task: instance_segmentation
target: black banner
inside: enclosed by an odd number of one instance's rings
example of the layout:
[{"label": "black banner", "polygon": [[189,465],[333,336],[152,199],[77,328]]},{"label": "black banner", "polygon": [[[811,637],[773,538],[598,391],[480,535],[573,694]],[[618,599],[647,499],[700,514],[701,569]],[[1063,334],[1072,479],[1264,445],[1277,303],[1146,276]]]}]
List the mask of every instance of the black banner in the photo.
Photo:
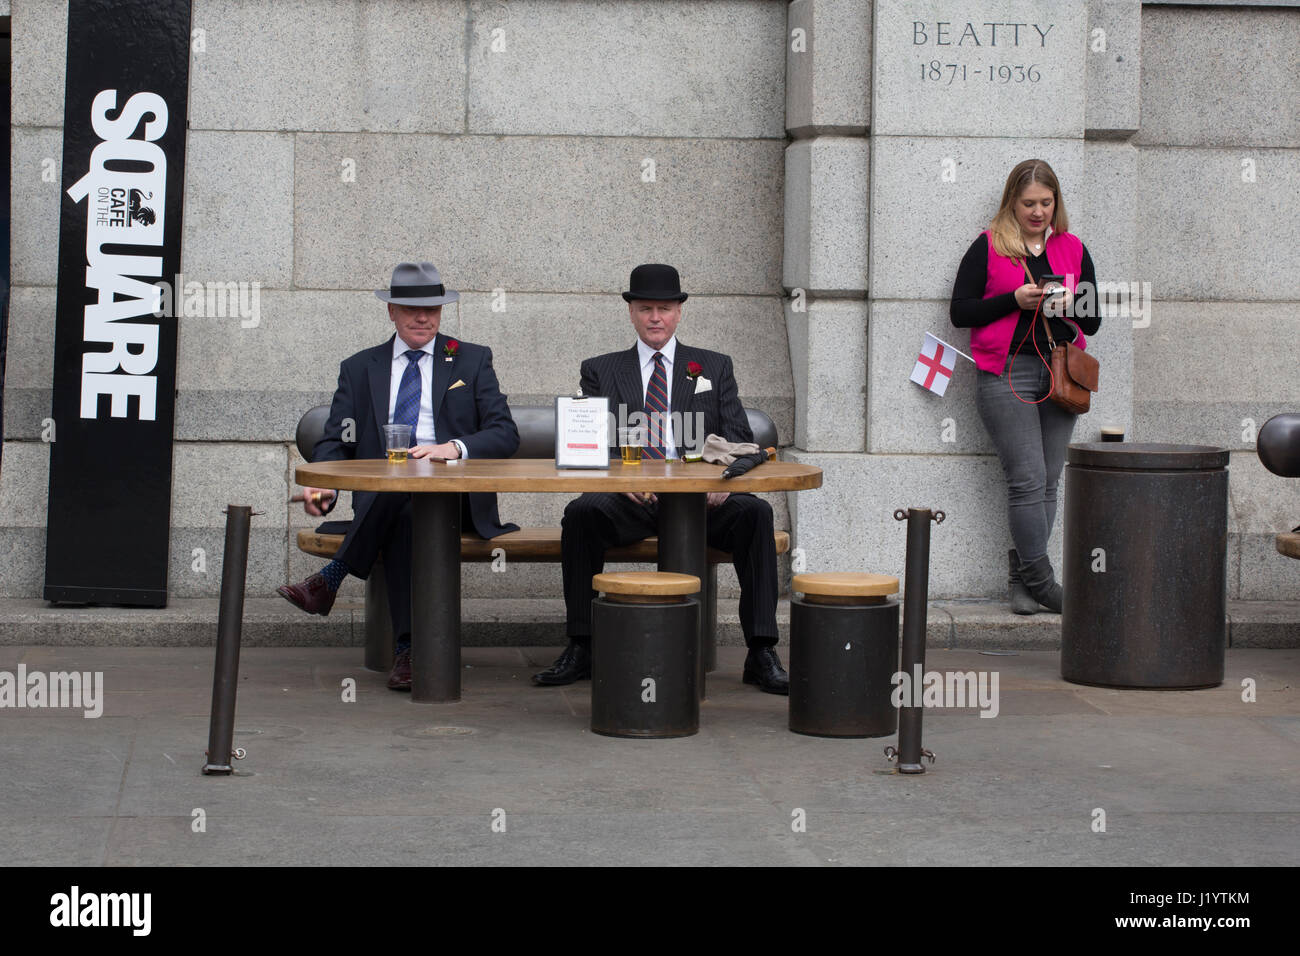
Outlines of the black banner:
[{"label": "black banner", "polygon": [[174,282],[180,262],[191,17],[191,0],[71,0],[69,9],[61,219],[60,224],[46,567],[44,597],[51,601],[161,606],[166,605],[177,336],[159,281]]}]

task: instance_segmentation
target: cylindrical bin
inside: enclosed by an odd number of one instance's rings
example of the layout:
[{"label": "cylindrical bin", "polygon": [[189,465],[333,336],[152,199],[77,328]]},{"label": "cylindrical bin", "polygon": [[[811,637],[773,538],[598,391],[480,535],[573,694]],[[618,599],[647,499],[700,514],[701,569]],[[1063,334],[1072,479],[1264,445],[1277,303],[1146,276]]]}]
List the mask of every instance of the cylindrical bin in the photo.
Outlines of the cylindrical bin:
[{"label": "cylindrical bin", "polygon": [[664,572],[630,572],[594,575],[593,588],[602,594],[592,601],[592,731],[609,737],[662,738],[689,736],[699,732],[699,698],[697,680],[699,661],[699,601],[690,596],[699,592],[698,576]]},{"label": "cylindrical bin", "polygon": [[832,737],[873,737],[891,735],[897,730],[898,712],[891,702],[893,676],[898,669],[899,641],[899,604],[888,596],[898,592],[898,578],[882,575],[843,573],[794,575],[792,588],[798,595],[791,600],[790,651],[789,730],[801,734]]},{"label": "cylindrical bin", "polygon": [[1214,446],[1138,443],[1081,443],[1068,446],[1065,474],[1064,546],[1061,672],[1065,680],[1082,684],[1129,688],[1184,689],[1216,686],[1223,681],[1226,638],[1226,555],[1229,452]]}]

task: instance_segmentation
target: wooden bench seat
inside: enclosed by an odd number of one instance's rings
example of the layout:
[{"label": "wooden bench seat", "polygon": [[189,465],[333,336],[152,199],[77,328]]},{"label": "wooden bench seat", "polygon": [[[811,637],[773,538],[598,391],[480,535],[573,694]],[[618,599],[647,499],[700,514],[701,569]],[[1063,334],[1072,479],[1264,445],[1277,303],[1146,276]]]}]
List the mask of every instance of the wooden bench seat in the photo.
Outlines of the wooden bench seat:
[{"label": "wooden bench seat", "polygon": [[[471,534],[463,534],[461,538],[461,561],[478,562],[492,561],[496,549],[503,549],[507,560],[540,563],[561,561],[561,528],[523,528],[491,539],[483,539]],[[343,534],[322,534],[312,530],[299,530],[298,546],[303,552],[328,559],[333,559],[344,539]],[[606,555],[607,562],[626,563],[653,563],[657,560],[658,538],[652,537],[631,545],[612,549]],[[789,532],[779,530],[774,533],[776,552],[783,555],[790,549]],[[731,563],[731,554],[709,547],[708,560],[710,564]]]},{"label": "wooden bench seat", "polygon": [[[561,562],[561,528],[524,528],[487,540],[471,534],[462,535],[461,556],[465,562],[488,562],[494,559],[493,550],[504,549],[506,560],[530,563]],[[388,609],[383,563],[378,561],[367,580],[365,603],[366,648],[365,667],[382,672],[391,666],[393,638]],[[702,635],[705,669],[711,671],[716,664],[717,589],[717,565],[731,563],[730,553],[708,548],[707,555],[709,566],[707,595],[703,608]],[[344,539],[344,534],[326,534],[311,530],[299,530],[298,545],[303,552],[327,559],[333,558]],[[608,563],[656,563],[658,538],[651,537],[632,545],[611,549],[605,557]],[[777,554],[787,553],[790,547],[790,534],[778,529],[773,535]]]},{"label": "wooden bench seat", "polygon": [[1292,558],[1300,559],[1300,532],[1279,533],[1275,540],[1277,552]]}]

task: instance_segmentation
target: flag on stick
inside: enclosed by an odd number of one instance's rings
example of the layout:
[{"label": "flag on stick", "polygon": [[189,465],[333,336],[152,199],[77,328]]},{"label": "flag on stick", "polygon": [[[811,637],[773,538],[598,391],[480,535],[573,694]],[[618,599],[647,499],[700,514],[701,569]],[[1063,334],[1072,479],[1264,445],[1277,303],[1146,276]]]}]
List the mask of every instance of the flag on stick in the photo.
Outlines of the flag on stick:
[{"label": "flag on stick", "polygon": [[927,332],[920,354],[909,380],[943,397],[954,370],[957,355],[975,361],[968,356]]}]

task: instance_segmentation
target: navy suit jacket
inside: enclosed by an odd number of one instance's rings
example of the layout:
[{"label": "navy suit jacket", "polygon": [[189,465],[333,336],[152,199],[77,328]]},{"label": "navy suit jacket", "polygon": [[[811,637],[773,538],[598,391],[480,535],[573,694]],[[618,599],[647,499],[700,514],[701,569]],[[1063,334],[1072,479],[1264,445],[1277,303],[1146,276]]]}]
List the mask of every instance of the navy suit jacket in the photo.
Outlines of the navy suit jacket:
[{"label": "navy suit jacket", "polygon": [[[693,429],[694,434],[675,434],[679,455],[683,448],[701,449],[708,433],[718,434],[730,442],[754,442],[745,411],[740,401],[731,357],[721,353],[687,346],[678,338],[674,357],[672,380],[670,387],[670,412],[675,418],[679,413],[683,422],[697,413],[702,414],[702,429]],[[635,343],[631,348],[586,359],[580,366],[580,383],[583,396],[609,397],[612,413],[621,419],[619,405],[625,405],[627,414],[644,411],[644,398],[638,350]],[[697,362],[703,369],[700,378],[709,380],[711,389],[699,392],[699,379],[692,379],[688,374],[689,362]]]},{"label": "navy suit jacket", "polygon": [[[509,458],[520,446],[517,429],[493,368],[490,348],[461,341],[453,359],[447,362],[443,347],[451,340],[440,332],[433,343],[432,402],[436,439],[440,444],[457,438],[465,444],[470,458]],[[393,344],[392,336],[383,344],[357,353],[341,363],[338,384],[323,435],[313,451],[313,462],[353,459],[384,459],[386,452],[382,429],[388,420]],[[518,529],[517,525],[500,523],[495,493],[472,493],[467,496],[475,531],[485,539]],[[354,520],[361,521],[378,493],[358,491],[353,493]],[[345,422],[352,421],[354,442],[344,442]],[[458,380],[466,384],[451,389]]]}]

